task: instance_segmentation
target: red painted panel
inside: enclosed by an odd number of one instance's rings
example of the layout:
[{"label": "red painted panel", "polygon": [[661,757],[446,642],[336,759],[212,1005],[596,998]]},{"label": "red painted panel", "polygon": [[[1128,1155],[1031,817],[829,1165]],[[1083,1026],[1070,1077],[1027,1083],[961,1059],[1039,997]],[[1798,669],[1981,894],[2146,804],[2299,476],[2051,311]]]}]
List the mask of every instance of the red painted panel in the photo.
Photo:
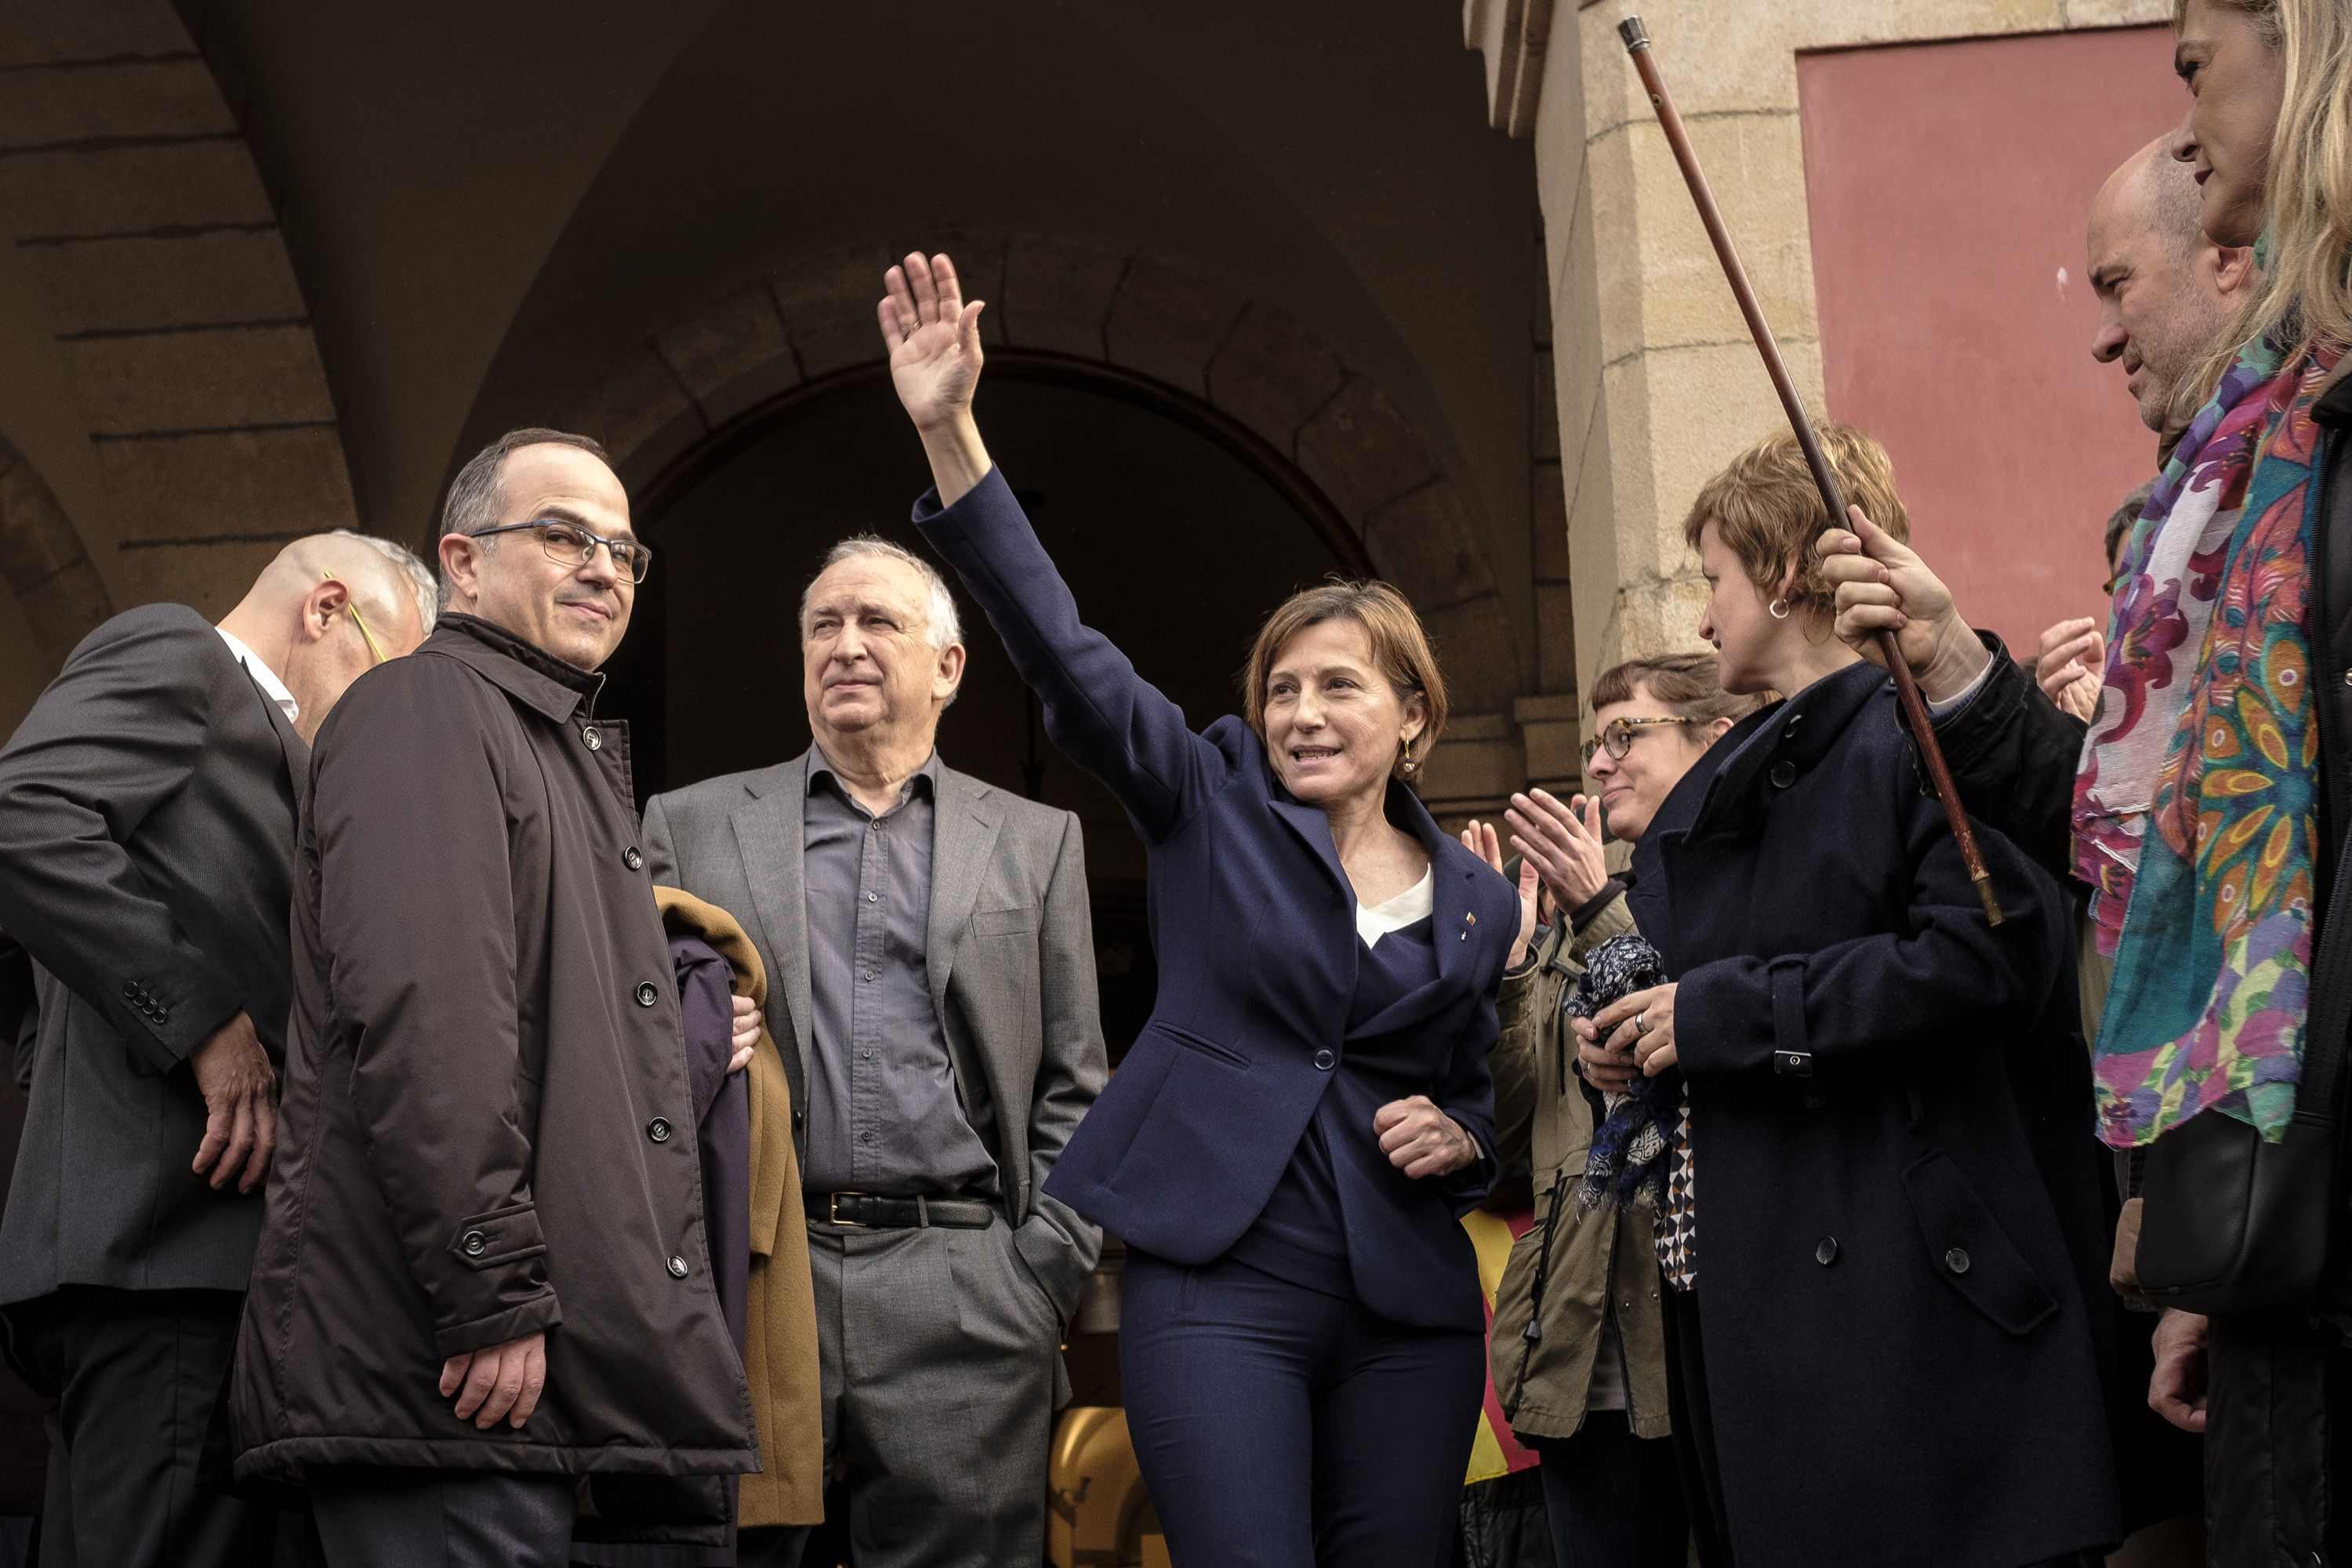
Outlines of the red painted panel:
[{"label": "red painted panel", "polygon": [[2083,274],[2089,203],[2114,167],[2182,115],[2187,97],[2170,70],[2171,30],[2159,26],[1823,52],[1800,57],[1799,78],[1813,259],[1829,409],[1886,444],[1919,545],[1952,585],[1965,612],[2030,658],[2041,627],[2066,616],[2104,614],[2101,526],[2120,498],[2154,473],[2154,437],[2140,424],[2119,370],[2089,358],[2097,303]]}]

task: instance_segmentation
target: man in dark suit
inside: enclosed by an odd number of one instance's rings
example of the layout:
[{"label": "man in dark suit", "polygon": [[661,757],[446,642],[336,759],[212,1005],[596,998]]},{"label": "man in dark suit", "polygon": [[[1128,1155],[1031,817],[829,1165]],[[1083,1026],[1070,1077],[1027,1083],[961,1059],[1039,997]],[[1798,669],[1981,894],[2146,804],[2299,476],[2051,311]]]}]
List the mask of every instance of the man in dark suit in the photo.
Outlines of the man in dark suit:
[{"label": "man in dark suit", "polygon": [[[733,912],[753,936],[772,980],[767,1011],[791,1084],[817,1304],[826,1458],[848,1470],[850,1534],[860,1568],[978,1568],[1041,1559],[1051,1418],[1062,1384],[1057,1345],[1099,1251],[1100,1231],[1042,1192],[1045,1178],[1106,1079],[1081,833],[1075,816],[1006,794],[942,765],[934,748],[939,718],[959,687],[965,655],[953,600],[935,570],[895,544],[867,537],[835,546],[801,607],[804,695],[814,746],[793,761],[654,798],[646,811],[645,846],[652,875]],[[793,1563],[802,1541],[760,1513],[758,1491],[744,1491],[744,1563]]]},{"label": "man in dark suit", "polygon": [[12,1361],[34,1386],[57,1400],[44,1520],[44,1563],[242,1564],[268,1552],[264,1516],[216,1489],[226,1466],[206,1450],[261,1220],[260,1184],[274,1145],[274,1089],[289,998],[288,923],[295,823],[309,777],[309,739],[347,686],[373,664],[413,649],[435,616],[433,578],[406,551],[383,541],[341,531],[289,543],[217,627],[184,605],[152,604],[114,617],[84,640],[0,754],[0,926],[31,957],[37,1002],[26,1127],[0,1228],[0,1312]]}]

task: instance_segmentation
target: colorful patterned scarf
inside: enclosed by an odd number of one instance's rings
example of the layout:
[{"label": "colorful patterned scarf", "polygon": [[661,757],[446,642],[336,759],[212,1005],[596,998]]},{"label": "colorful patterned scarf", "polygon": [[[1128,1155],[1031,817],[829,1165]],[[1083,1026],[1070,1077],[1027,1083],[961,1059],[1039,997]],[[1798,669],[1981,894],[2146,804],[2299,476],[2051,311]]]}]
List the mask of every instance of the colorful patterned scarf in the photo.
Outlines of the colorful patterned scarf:
[{"label": "colorful patterned scarf", "polygon": [[2314,404],[2340,353],[2320,350],[2283,369],[2275,348],[2257,343],[2243,353],[2187,431],[2126,544],[2112,612],[2105,683],[2078,770],[2074,813],[2077,874],[2090,886],[2096,938],[2117,965],[2094,1052],[2099,1135],[2114,1148],[2142,1146],[2197,1113],[2220,1109],[2279,1139],[2293,1111],[2307,1007],[2317,831],[2318,735],[2312,710],[2305,586],[2315,514]]}]

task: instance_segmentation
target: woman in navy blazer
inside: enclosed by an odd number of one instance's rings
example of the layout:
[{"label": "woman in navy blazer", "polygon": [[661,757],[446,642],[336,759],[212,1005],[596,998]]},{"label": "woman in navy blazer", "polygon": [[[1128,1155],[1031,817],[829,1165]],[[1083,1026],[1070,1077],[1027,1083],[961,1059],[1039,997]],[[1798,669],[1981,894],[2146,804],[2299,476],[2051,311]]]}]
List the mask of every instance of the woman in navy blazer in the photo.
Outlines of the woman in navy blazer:
[{"label": "woman in navy blazer", "polygon": [[1089,628],[982,443],[970,407],[982,361],[977,301],[965,306],[949,258],[911,255],[889,271],[879,311],[897,390],[923,438],[938,489],[917,504],[916,521],[985,612],[1041,703],[1054,741],[1116,792],[1150,849],[1151,926],[1161,977],[1153,1016],[1048,1178],[1046,1190],[1128,1242],[1120,1345],[1129,1428],[1172,1554],[1180,1563],[1423,1567],[1445,1560],[1483,1391],[1483,1308],[1473,1250],[1457,1220],[1483,1196],[1493,1169],[1489,1051],[1497,1033],[1495,994],[1519,917],[1516,890],[1435,824],[1406,784],[1444,721],[1444,690],[1410,605],[1383,584],[1332,584],[1297,595],[1267,622],[1251,658],[1246,720],[1226,716],[1198,734],[1109,641]]}]

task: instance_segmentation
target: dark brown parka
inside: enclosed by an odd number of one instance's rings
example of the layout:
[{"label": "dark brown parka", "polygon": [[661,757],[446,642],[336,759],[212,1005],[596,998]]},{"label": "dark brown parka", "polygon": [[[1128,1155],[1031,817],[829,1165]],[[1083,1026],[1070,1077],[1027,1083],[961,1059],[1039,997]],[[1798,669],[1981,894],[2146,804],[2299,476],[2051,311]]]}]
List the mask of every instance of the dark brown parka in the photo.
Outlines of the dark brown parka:
[{"label": "dark brown parka", "polygon": [[[625,727],[593,714],[601,678],[577,670],[483,621],[452,615],[415,656],[375,668],[352,687],[319,735],[292,910],[294,986],[281,1127],[232,1389],[239,1476],[295,1479],[308,1464],[682,1475],[738,1473],[757,1468],[747,1382],[710,1279],[689,1080],[667,942],[636,841]],[[460,1422],[436,1387],[444,1358],[546,1331],[546,1390],[522,1430]]]}]

